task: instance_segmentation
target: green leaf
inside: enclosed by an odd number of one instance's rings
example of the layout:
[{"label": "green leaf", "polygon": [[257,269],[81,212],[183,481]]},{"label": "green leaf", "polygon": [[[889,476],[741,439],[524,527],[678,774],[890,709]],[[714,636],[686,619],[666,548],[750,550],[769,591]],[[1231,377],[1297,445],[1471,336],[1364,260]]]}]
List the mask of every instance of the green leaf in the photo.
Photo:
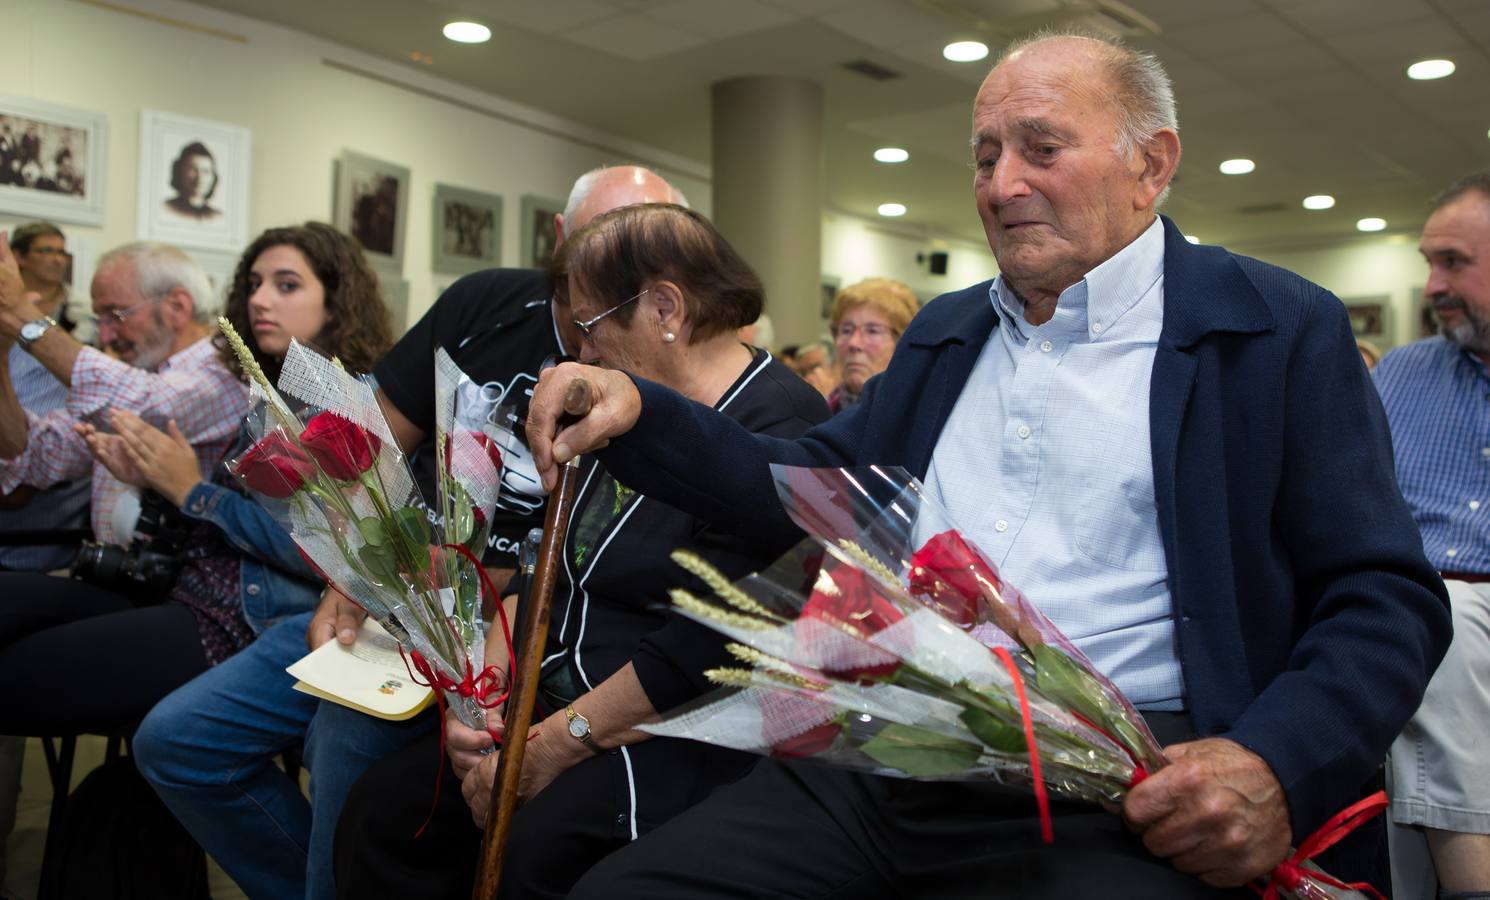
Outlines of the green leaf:
[{"label": "green leaf", "polygon": [[429,568],[430,561],[429,547],[432,537],[431,531],[423,510],[418,507],[403,507],[394,511],[392,528],[403,543],[418,570],[423,571]]},{"label": "green leaf", "polygon": [[1103,690],[1099,682],[1061,650],[1048,644],[1036,644],[1030,649],[1034,657],[1037,690],[1048,698],[1064,702],[1067,706],[1105,729],[1109,729]]},{"label": "green leaf", "polygon": [[375,516],[370,516],[358,520],[356,525],[365,543],[375,547],[381,547],[387,542],[382,520]]},{"label": "green leaf", "polygon": [[470,503],[462,504],[457,500],[447,516],[445,524],[448,542],[465,545],[470,539],[475,527],[475,520]]},{"label": "green leaf", "polygon": [[397,584],[400,578],[399,565],[386,548],[371,544],[366,544],[358,549],[358,556],[369,574],[380,583],[384,585]]},{"label": "green leaf", "polygon": [[860,747],[861,751],[886,767],[897,769],[913,777],[932,777],[959,774],[973,767],[981,756],[981,748],[975,744],[915,726],[892,723]]},{"label": "green leaf", "polygon": [[1016,727],[1005,722],[987,711],[973,707],[968,707],[963,710],[959,717],[972,733],[988,746],[996,750],[1012,753],[1021,753],[1026,751],[1026,742],[1022,727]]}]

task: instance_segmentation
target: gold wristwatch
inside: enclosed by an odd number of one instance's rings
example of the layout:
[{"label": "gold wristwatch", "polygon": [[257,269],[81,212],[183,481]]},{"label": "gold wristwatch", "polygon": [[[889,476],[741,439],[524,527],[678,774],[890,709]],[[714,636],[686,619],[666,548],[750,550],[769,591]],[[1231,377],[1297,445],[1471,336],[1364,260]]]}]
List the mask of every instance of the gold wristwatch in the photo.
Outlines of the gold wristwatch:
[{"label": "gold wristwatch", "polygon": [[592,737],[589,720],[584,716],[576,712],[571,704],[564,711],[569,734],[584,745],[594,753],[600,754],[605,751],[596,744]]}]

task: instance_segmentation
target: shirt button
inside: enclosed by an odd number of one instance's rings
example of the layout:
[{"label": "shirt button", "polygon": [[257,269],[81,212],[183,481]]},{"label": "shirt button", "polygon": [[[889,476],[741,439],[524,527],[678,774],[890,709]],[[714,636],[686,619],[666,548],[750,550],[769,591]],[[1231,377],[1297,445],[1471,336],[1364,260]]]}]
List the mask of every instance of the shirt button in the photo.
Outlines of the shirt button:
[{"label": "shirt button", "polygon": [[1027,426],[1020,426],[1017,430],[1018,436],[1022,439],[1028,439],[1031,434],[1031,429]]},{"label": "shirt button", "polygon": [[1458,552],[1457,548],[1450,548],[1445,551],[1445,555],[1450,558],[1456,557]]},{"label": "shirt button", "polygon": [[249,595],[255,595],[259,594],[260,590],[260,586],[256,584],[251,584],[247,586],[246,590]]},{"label": "shirt button", "polygon": [[1000,519],[995,522],[995,530],[1000,533],[1006,532],[1008,528],[1008,521]]},{"label": "shirt button", "polygon": [[1050,340],[1046,340],[1041,343],[1040,348],[1043,352],[1050,352],[1053,348],[1053,344]]},{"label": "shirt button", "polygon": [[1103,330],[1103,322],[1097,321],[1092,323],[1091,330],[1094,334],[1099,333]]},{"label": "shirt button", "polygon": [[1478,509],[1481,506],[1480,501],[1476,500],[1470,500],[1468,504],[1469,509],[1473,511]]},{"label": "shirt button", "polygon": [[616,815],[616,824],[624,827],[627,823],[627,817],[624,813]]},{"label": "shirt button", "polygon": [[1490,447],[1484,447],[1481,452],[1483,457],[1490,457]]}]

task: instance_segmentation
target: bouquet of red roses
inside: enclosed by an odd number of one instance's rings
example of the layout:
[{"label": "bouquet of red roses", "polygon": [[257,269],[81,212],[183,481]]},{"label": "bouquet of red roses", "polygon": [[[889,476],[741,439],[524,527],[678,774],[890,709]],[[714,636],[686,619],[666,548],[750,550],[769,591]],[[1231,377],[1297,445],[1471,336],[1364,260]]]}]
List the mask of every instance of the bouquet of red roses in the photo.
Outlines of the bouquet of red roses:
[{"label": "bouquet of red roses", "polygon": [[[781,757],[808,758],[882,775],[937,780],[985,780],[1031,788],[1038,799],[1046,841],[1052,837],[1047,795],[1090,802],[1118,803],[1135,783],[1165,764],[1162,750],[1132,703],[1026,597],[1002,580],[993,564],[953,525],[947,512],[902,470],[777,469],[773,472],[784,507],[809,537],[769,569],[732,583],[694,556],[676,553],[674,559],[709,585],[713,597],[672,592],[678,611],[732,638],[731,652],[749,667],[713,670],[709,677],[729,689],[690,705],[642,730]],[[1307,900],[1361,896],[1306,862],[1327,840],[1316,835],[1273,875],[1268,891]]]},{"label": "bouquet of red roses", "polygon": [[[442,416],[440,503],[448,518],[434,524],[368,382],[353,377],[337,364],[294,342],[285,357],[277,388],[270,383],[230,324],[221,319],[220,327],[248,374],[255,402],[247,423],[255,441],[229,468],[295,541],[305,557],[327,581],[360,604],[409,650],[414,666],[431,686],[440,687],[467,726],[484,729],[484,709],[500,701],[493,691],[500,675],[483,669],[479,558],[468,547],[483,548],[500,478],[500,453],[485,432],[478,438],[456,424],[458,381],[445,372],[447,416]],[[467,419],[483,419],[489,411],[467,411]]]}]

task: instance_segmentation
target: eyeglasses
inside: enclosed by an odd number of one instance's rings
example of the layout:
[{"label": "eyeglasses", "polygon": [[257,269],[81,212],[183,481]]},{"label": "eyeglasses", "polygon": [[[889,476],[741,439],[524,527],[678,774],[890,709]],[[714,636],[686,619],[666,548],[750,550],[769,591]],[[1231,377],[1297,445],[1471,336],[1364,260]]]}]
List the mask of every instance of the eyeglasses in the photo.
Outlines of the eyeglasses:
[{"label": "eyeglasses", "polygon": [[34,247],[27,251],[27,255],[47,256],[70,257],[71,255],[68,251],[62,248],[46,247]]},{"label": "eyeglasses", "polygon": [[117,327],[123,325],[129,318],[142,309],[157,302],[156,300],[148,299],[124,309],[109,311],[95,317],[99,327]]},{"label": "eyeglasses", "polygon": [[858,326],[851,323],[842,323],[833,330],[834,337],[839,340],[847,340],[852,338],[856,332],[861,333],[866,341],[874,342],[882,340],[895,334],[893,330],[886,326],[874,323]]},{"label": "eyeglasses", "polygon": [[651,289],[644,290],[611,308],[586,321],[573,320],[574,327],[588,340],[593,340],[593,329],[598,323],[627,305],[638,300]]}]

